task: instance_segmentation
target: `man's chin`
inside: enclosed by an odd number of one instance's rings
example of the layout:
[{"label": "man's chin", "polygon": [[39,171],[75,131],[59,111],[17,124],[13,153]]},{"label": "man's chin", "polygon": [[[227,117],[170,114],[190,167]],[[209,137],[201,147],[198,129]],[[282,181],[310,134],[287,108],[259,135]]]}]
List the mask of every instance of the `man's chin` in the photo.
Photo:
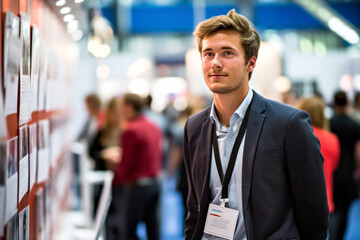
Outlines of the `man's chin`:
[{"label": "man's chin", "polygon": [[233,89],[226,88],[216,87],[218,88],[214,88],[210,89],[211,92],[215,94],[226,94],[231,92],[232,90]]}]

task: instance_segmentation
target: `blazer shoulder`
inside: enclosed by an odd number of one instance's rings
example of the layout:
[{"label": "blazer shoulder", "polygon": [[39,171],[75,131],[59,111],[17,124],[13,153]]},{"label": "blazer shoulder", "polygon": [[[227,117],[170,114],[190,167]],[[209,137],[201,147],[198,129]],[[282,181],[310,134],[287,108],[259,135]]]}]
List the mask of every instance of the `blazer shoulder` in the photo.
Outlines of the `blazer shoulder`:
[{"label": "blazer shoulder", "polygon": [[287,118],[291,117],[295,114],[303,113],[307,114],[307,113],[294,107],[272,100],[268,99],[265,100],[266,112],[269,114],[276,114],[277,117],[283,117]]},{"label": "blazer shoulder", "polygon": [[190,116],[187,121],[187,126],[192,128],[195,127],[195,128],[200,127],[205,120],[210,119],[210,114],[211,106],[210,106],[205,109],[201,111],[200,112]]}]

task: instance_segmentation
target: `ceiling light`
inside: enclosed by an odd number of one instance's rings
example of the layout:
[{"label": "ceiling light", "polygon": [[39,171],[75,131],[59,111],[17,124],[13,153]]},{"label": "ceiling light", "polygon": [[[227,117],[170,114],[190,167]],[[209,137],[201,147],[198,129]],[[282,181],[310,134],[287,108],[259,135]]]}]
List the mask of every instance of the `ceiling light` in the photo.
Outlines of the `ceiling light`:
[{"label": "ceiling light", "polygon": [[89,39],[87,46],[88,51],[92,53],[95,52],[97,48],[98,48],[101,43],[100,42],[101,40],[100,39],[96,37],[93,37]]},{"label": "ceiling light", "polygon": [[329,28],[333,31],[339,35],[347,41],[352,44],[355,44],[359,42],[359,36],[355,30],[350,27],[338,18],[337,17],[333,17],[329,19],[328,24]]},{"label": "ceiling light", "polygon": [[104,57],[104,58],[108,56],[111,52],[111,49],[109,45],[105,44],[103,44],[102,46],[101,44],[100,53],[100,57]]},{"label": "ceiling light", "polygon": [[71,9],[70,7],[64,7],[60,9],[60,13],[62,14],[66,14],[70,13]]},{"label": "ceiling light", "polygon": [[66,1],[64,0],[59,0],[54,4],[59,7],[60,6],[62,6],[66,4]]},{"label": "ceiling light", "polygon": [[73,14],[68,14],[66,15],[65,15],[63,19],[65,23],[66,22],[69,22],[75,19],[75,18]]},{"label": "ceiling light", "polygon": [[74,2],[76,3],[80,3],[84,1],[85,0],[75,0]]},{"label": "ceiling light", "polygon": [[78,28],[78,21],[76,20],[74,20],[70,22],[67,24],[67,29],[69,33],[74,33]]},{"label": "ceiling light", "polygon": [[72,37],[74,41],[78,41],[82,38],[83,34],[84,33],[80,30],[75,31],[72,35]]}]

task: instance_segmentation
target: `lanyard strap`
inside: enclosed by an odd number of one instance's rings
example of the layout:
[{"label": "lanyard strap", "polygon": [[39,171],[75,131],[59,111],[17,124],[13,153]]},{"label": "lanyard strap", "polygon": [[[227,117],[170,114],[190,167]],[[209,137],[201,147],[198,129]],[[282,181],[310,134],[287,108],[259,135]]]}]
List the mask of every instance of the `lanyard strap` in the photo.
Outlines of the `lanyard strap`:
[{"label": "lanyard strap", "polygon": [[221,199],[224,199],[226,202],[228,198],[228,187],[231,177],[235,164],[239,148],[244,136],[247,126],[249,114],[249,111],[251,106],[252,100],[249,105],[245,114],[244,118],[237,136],[232,150],[228,166],[226,171],[225,178],[224,176],[222,168],[221,163],[218,144],[216,132],[216,127],[214,123],[213,126],[213,135],[212,140],[213,138],[214,155],[217,168],[222,185],[222,190]]}]

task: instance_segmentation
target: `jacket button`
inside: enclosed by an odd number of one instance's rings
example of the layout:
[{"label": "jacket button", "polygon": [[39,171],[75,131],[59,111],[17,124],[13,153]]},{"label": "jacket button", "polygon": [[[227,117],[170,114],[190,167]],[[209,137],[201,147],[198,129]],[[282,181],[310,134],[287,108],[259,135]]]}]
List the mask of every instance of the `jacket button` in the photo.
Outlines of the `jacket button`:
[{"label": "jacket button", "polygon": [[200,205],[198,205],[198,213],[200,210]]}]

